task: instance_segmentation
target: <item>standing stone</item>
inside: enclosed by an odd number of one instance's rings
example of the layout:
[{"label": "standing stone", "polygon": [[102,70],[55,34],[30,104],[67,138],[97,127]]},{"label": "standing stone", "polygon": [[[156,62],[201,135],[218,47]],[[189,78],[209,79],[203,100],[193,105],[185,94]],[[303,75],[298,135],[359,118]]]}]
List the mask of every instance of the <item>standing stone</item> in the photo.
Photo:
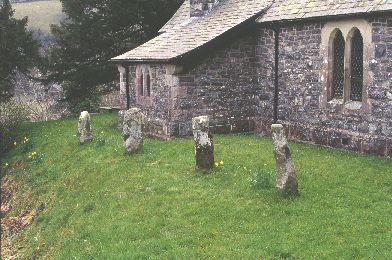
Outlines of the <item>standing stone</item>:
[{"label": "standing stone", "polygon": [[123,129],[123,125],[125,110],[120,110],[118,113],[118,122],[117,126],[119,129]]},{"label": "standing stone", "polygon": [[91,131],[91,121],[89,113],[86,111],[82,111],[78,121],[78,135],[80,144],[83,144],[87,142],[92,140],[93,138]]},{"label": "standing stone", "polygon": [[192,120],[194,140],[195,140],[195,146],[196,168],[198,170],[205,170],[212,169],[214,165],[214,148],[212,135],[209,132],[209,120],[207,116],[199,116],[201,117],[196,117]]},{"label": "standing stone", "polygon": [[143,138],[142,127],[144,123],[144,116],[140,109],[136,108],[132,108],[124,112],[123,125],[123,132],[124,146],[127,152],[130,153],[137,151],[142,148],[143,142]]},{"label": "standing stone", "polygon": [[294,195],[299,195],[297,179],[294,165],[291,155],[283,126],[280,124],[272,124],[272,134],[274,146],[274,151],[276,162],[277,173],[276,182],[276,187],[277,191],[285,194]]}]

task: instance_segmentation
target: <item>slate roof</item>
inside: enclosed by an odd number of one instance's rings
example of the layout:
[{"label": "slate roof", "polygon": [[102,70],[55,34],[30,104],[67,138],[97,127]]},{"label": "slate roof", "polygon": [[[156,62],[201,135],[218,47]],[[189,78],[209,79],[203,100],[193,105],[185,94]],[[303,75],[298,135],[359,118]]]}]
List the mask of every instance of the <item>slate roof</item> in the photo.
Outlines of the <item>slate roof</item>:
[{"label": "slate roof", "polygon": [[257,19],[258,22],[268,22],[277,21],[292,20],[330,16],[335,16],[353,14],[370,13],[380,11],[388,11],[392,10],[392,0],[277,0],[266,13],[266,14]]},{"label": "slate roof", "polygon": [[185,0],[185,1],[177,11],[174,15],[159,31],[161,33],[166,32],[166,31],[175,29],[182,26],[190,20],[190,2],[189,0]]},{"label": "slate roof", "polygon": [[185,54],[206,44],[231,29],[252,18],[254,18],[271,5],[272,0],[223,0],[208,14],[202,17],[190,17],[184,12],[189,13],[189,0],[185,0],[184,4],[180,8],[178,12],[173,17],[161,30],[163,33],[155,38],[140,46],[126,53],[112,59],[114,61],[168,61],[172,59],[180,57]]},{"label": "slate roof", "polygon": [[286,21],[301,19],[329,16],[334,16],[388,11],[392,11],[392,0],[274,0],[222,0],[209,14],[202,17],[190,17],[190,0],[185,0],[183,4],[172,18],[161,28],[159,36],[130,51],[112,59],[114,61],[124,61],[145,62],[160,61],[165,62],[182,56],[194,50],[199,48],[223,34],[244,22],[260,15],[257,21],[261,23],[265,22]]}]

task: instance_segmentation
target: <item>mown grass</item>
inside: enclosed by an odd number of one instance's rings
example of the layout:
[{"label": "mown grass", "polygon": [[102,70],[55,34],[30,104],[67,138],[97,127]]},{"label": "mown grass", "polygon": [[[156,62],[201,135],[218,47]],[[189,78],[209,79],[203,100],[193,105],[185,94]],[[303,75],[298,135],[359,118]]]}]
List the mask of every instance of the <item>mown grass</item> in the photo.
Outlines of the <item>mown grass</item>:
[{"label": "mown grass", "polygon": [[13,9],[15,9],[15,17],[20,19],[26,16],[29,18],[28,28],[36,30],[39,29],[44,32],[49,33],[51,24],[58,24],[64,19],[64,15],[62,11],[62,6],[60,1],[56,0],[46,0],[42,1],[37,1],[20,3],[16,3],[12,4]]},{"label": "mown grass", "polygon": [[[38,196],[33,199],[44,201],[47,205],[29,228],[13,239],[21,257],[35,256],[53,259],[211,259],[218,258],[241,259],[392,259],[392,160],[306,145],[292,143],[291,147],[298,172],[301,196],[297,198],[286,198],[276,194],[273,185],[252,185],[251,179],[255,172],[274,172],[271,138],[259,138],[253,135],[215,135],[216,161],[224,163],[209,174],[195,173],[194,168],[194,151],[192,139],[180,139],[165,141],[147,138],[142,151],[132,155],[124,155],[120,131],[115,128],[116,118],[111,115],[93,116],[93,129],[96,139],[91,143],[80,147],[75,136],[76,120],[67,120],[31,124],[29,137],[34,143],[31,151],[23,155],[18,152],[11,152],[6,161],[22,159],[28,174],[13,172],[14,177],[30,186]],[[26,156],[33,151],[44,154],[42,161],[26,161]]]}]

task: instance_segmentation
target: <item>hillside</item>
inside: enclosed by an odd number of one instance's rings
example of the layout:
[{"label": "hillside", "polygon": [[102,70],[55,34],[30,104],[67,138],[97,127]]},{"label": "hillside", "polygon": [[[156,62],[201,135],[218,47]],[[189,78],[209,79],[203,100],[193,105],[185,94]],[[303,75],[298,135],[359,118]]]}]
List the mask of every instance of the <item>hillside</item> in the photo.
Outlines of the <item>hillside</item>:
[{"label": "hillside", "polygon": [[108,114],[92,116],[94,142],[80,146],[76,136],[77,119],[73,119],[27,124],[25,135],[14,142],[14,148],[3,161],[5,174],[2,178],[2,229],[8,237],[2,237],[2,254],[5,260],[12,255],[20,259],[392,259],[392,160],[301,144],[290,143],[299,178],[300,197],[294,199],[277,195],[274,189],[274,163],[271,138],[252,135],[214,135],[215,155],[218,166],[208,174],[197,173],[194,169],[194,146],[191,137],[167,141],[146,138],[141,152],[127,156],[123,150],[121,133],[116,127],[116,116]]},{"label": "hillside", "polygon": [[64,19],[64,15],[62,12],[62,6],[60,1],[56,0],[52,1],[35,1],[31,2],[15,3],[12,5],[15,10],[15,18],[22,18],[28,16],[29,19],[28,28],[33,30],[37,30],[39,29],[46,33],[50,32],[50,24],[58,24]]}]

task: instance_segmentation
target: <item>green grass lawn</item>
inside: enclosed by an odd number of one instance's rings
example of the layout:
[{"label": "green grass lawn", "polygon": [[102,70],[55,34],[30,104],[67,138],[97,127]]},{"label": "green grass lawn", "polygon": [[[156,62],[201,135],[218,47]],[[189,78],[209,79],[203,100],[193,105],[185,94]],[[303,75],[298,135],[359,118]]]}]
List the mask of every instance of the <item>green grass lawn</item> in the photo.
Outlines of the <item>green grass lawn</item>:
[{"label": "green grass lawn", "polygon": [[[15,214],[23,204],[37,205],[44,202],[46,206],[25,231],[13,237],[12,241],[21,258],[37,257],[57,259],[217,259],[392,259],[392,160],[294,143],[290,143],[299,178],[300,197],[294,199],[277,195],[274,189],[274,181],[271,175],[271,184],[260,187],[252,185],[251,179],[255,172],[275,172],[271,138],[260,138],[253,135],[218,135],[214,136],[216,161],[224,163],[208,175],[194,172],[194,151],[192,139],[179,139],[167,141],[146,138],[142,152],[125,156],[120,131],[115,128],[116,120],[114,115],[92,116],[92,124],[95,141],[81,147],[75,135],[77,119],[29,124],[29,137],[32,146],[28,153],[23,153],[17,148],[8,155],[5,162],[14,166],[16,160],[21,160],[13,171],[9,165],[7,177],[16,179],[29,194],[28,198],[21,196],[9,214]],[[29,159],[33,151],[38,154]]]},{"label": "green grass lawn", "polygon": [[20,19],[26,16],[28,16],[29,21],[28,26],[31,29],[40,29],[44,32],[49,33],[50,31],[50,24],[58,24],[64,19],[64,15],[62,12],[62,6],[60,1],[56,0],[48,0],[44,1],[37,1],[20,3],[16,3],[12,4],[13,9],[15,9],[15,17]]}]

